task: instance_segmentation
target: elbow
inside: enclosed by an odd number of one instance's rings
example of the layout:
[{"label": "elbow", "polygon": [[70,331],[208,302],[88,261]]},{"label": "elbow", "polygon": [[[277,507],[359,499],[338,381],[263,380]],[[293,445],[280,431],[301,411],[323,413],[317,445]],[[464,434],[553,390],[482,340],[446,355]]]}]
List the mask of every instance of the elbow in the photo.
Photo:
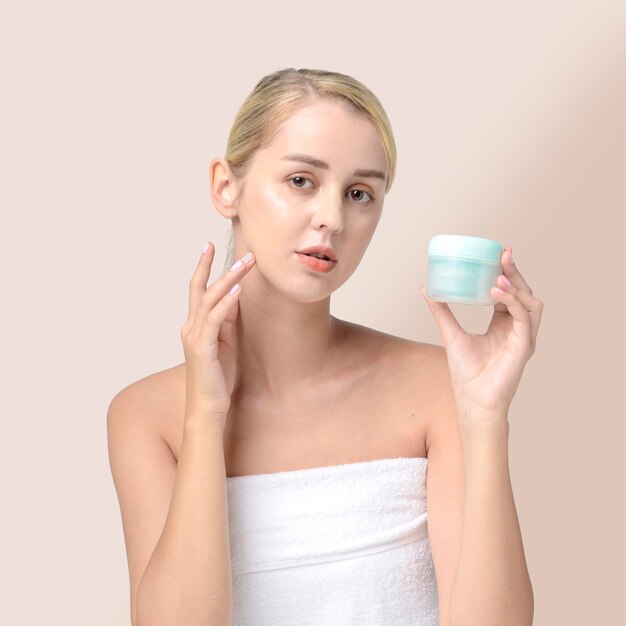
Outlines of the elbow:
[{"label": "elbow", "polygon": [[501,597],[499,603],[475,603],[471,610],[457,606],[448,605],[448,611],[446,615],[440,614],[444,618],[440,626],[532,626],[534,618],[534,593],[530,579],[521,589],[517,588],[517,593],[506,598]]},{"label": "elbow", "polygon": [[211,602],[209,607],[207,603],[181,602],[175,599],[172,603],[164,604],[162,595],[158,598],[152,598],[138,590],[134,609],[131,607],[131,626],[232,626],[232,615],[231,604],[227,602]]}]

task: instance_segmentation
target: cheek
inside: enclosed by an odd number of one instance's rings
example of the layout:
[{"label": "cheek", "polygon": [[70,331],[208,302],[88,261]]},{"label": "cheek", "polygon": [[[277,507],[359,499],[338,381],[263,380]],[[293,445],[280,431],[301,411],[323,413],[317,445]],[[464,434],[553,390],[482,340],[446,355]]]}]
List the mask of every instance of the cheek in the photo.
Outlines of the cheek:
[{"label": "cheek", "polygon": [[[287,193],[281,193],[280,188],[269,185],[267,187],[263,187],[259,190],[258,205],[263,214],[273,220],[285,220],[289,218],[293,211],[293,207],[291,206]],[[274,226],[277,224],[274,221]]]},{"label": "cheek", "polygon": [[294,222],[294,216],[298,214],[294,209],[292,199],[288,198],[286,193],[281,193],[280,187],[269,185],[258,185],[251,196],[247,198],[245,219],[242,219],[242,232],[247,243],[263,257],[280,254],[282,245],[276,245],[293,237],[293,231],[297,226]]}]

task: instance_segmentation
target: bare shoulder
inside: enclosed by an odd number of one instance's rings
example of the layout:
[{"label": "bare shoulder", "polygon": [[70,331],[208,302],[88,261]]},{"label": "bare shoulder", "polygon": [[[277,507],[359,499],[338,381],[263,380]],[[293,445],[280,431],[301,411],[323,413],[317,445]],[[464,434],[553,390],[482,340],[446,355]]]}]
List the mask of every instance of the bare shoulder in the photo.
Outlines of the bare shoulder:
[{"label": "bare shoulder", "polygon": [[[167,429],[168,423],[180,403],[180,385],[182,365],[178,365],[148,375],[131,383],[119,391],[110,402],[109,415],[123,415],[122,419],[132,420],[139,425],[158,433],[163,434]],[[110,410],[113,408],[122,408],[125,410]]]},{"label": "bare shoulder", "polygon": [[381,367],[385,370],[395,362],[397,366],[395,374],[406,374],[410,377],[417,372],[420,377],[430,374],[436,374],[432,370],[432,365],[436,365],[439,374],[439,368],[447,365],[445,349],[441,346],[412,340],[381,331],[362,325],[342,320],[342,325],[345,325],[347,335],[353,337],[353,341],[349,342],[355,347],[355,352],[362,358],[376,356],[380,361]]},{"label": "bare shoulder", "polygon": [[345,335],[355,339],[359,346],[364,351],[370,351],[372,348],[381,349],[388,355],[393,353],[396,356],[404,356],[408,358],[420,358],[428,355],[434,352],[444,350],[441,346],[412,340],[381,331],[370,327],[345,320],[337,320],[344,329]]},{"label": "bare shoulder", "polygon": [[409,410],[414,414],[420,416],[420,423],[425,434],[427,451],[430,445],[431,429],[441,422],[439,416],[450,412],[452,395],[446,351],[443,346],[408,339],[350,322],[342,321],[346,328],[346,333],[353,336],[352,344],[357,357],[373,364],[375,368],[377,376],[385,380],[389,393],[388,398],[396,397],[404,406],[398,409],[401,413]]}]

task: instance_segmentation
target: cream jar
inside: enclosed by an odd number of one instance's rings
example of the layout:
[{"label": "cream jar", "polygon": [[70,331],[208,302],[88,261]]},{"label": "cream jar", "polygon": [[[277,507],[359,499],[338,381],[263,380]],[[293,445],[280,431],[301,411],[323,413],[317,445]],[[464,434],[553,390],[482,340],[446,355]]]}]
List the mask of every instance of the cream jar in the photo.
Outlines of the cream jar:
[{"label": "cream jar", "polygon": [[428,248],[428,274],[425,289],[426,295],[432,300],[444,302],[479,305],[490,305],[498,303],[490,296],[490,289],[496,285],[497,277],[504,272],[500,258],[505,247],[497,241],[478,237],[447,234],[435,235],[430,241]]}]

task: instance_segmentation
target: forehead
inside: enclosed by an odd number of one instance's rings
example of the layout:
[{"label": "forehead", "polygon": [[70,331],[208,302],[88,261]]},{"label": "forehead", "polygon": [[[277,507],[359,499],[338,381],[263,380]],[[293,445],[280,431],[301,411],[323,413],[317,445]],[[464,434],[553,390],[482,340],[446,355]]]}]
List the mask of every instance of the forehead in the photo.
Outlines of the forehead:
[{"label": "forehead", "polygon": [[279,128],[272,143],[263,151],[269,156],[278,159],[290,153],[306,153],[328,162],[331,169],[350,168],[374,168],[387,171],[386,160],[379,131],[372,121],[363,113],[347,111],[341,104],[328,100],[320,100],[306,105],[293,113]]}]

